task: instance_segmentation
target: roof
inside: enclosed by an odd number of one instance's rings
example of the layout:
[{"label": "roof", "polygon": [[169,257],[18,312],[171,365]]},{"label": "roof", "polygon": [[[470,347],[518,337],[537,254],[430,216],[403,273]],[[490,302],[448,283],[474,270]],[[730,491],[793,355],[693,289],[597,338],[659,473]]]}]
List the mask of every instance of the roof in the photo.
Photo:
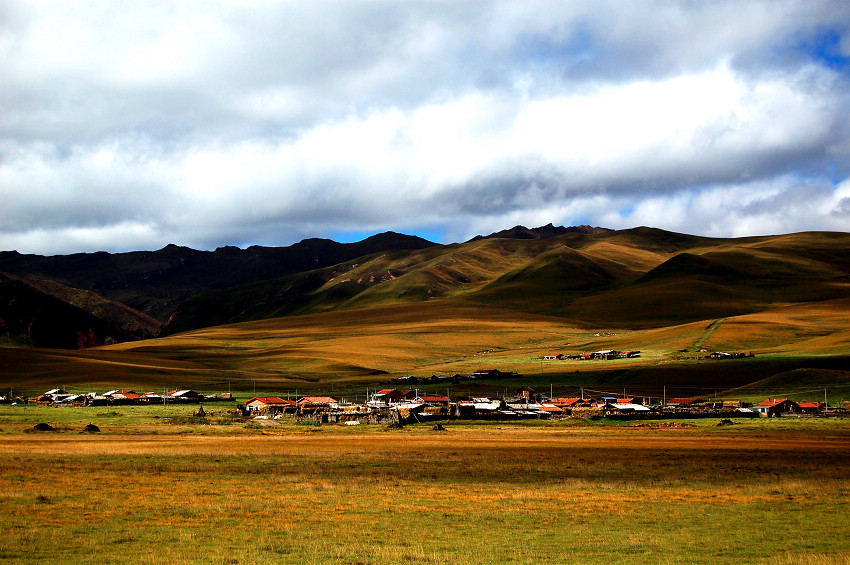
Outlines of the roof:
[{"label": "roof", "polygon": [[757,405],[760,406],[768,406],[766,407],[776,406],[788,401],[789,399],[785,398],[781,399],[777,399],[773,398],[775,399],[768,399]]},{"label": "roof", "polygon": [[326,404],[337,403],[337,400],[333,398],[324,396],[316,396],[314,397],[303,397],[297,401],[297,404]]},{"label": "roof", "polygon": [[824,404],[823,402],[801,402],[797,404],[800,406],[798,407],[805,408],[819,408],[825,405]]},{"label": "roof", "polygon": [[668,405],[683,405],[692,404],[700,401],[700,399],[696,397],[681,397],[679,398],[674,398],[667,402]]},{"label": "roof", "polygon": [[285,400],[281,398],[277,397],[254,397],[244,403],[247,404],[256,400],[265,404],[290,404],[294,405],[296,403],[291,400]]},{"label": "roof", "polygon": [[619,410],[626,411],[624,410],[643,411],[649,411],[650,409],[644,405],[629,403],[617,403],[612,405]]},{"label": "roof", "polygon": [[198,392],[188,389],[184,390],[174,390],[169,392],[168,395],[173,397],[192,396],[199,396]]},{"label": "roof", "polygon": [[425,402],[449,402],[449,398],[445,396],[420,396],[420,399]]},{"label": "roof", "polygon": [[539,407],[539,411],[546,412],[559,413],[563,412],[563,410],[553,405],[549,404],[544,404]]},{"label": "roof", "polygon": [[550,400],[550,404],[570,406],[580,402],[584,402],[585,400],[581,398],[576,397],[574,398],[558,398]]}]

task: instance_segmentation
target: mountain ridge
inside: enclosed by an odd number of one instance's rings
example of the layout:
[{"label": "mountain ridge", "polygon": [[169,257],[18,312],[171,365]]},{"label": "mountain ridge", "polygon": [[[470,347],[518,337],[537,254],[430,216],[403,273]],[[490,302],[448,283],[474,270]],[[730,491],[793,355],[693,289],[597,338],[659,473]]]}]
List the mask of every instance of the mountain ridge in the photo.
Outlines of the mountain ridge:
[{"label": "mountain ridge", "polygon": [[385,232],[348,245],[314,237],[284,248],[249,247],[245,249],[225,246],[209,252],[171,245],[155,252],[103,253],[43,257],[0,251],[0,270],[21,278],[38,278],[96,293],[146,314],[155,314],[166,335],[211,326],[286,316],[440,300],[459,305],[472,302],[567,318],[583,323],[614,327],[657,327],[670,321],[683,322],[756,312],[771,305],[841,298],[850,294],[850,234],[839,232],[813,232],[741,238],[707,238],[646,227],[618,230],[580,226],[567,228],[548,225],[536,229],[520,226],[460,243],[439,245],[415,236]]}]

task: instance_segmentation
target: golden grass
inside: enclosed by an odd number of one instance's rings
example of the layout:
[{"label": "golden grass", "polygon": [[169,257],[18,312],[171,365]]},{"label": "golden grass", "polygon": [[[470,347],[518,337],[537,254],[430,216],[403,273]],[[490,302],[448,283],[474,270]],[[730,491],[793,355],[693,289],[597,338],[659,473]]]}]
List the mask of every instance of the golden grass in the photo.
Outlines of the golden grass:
[{"label": "golden grass", "polygon": [[296,432],[291,429],[265,435],[239,429],[215,436],[130,434],[0,434],[0,502],[4,506],[0,555],[6,562],[223,563],[394,563],[398,562],[539,563],[633,562],[637,555],[646,562],[669,563],[733,562],[772,557],[786,563],[840,563],[848,550],[845,534],[848,526],[850,432],[846,425],[804,423],[794,430],[757,426],[660,430],[597,427],[453,426],[441,434],[420,426],[391,432],[375,428],[352,430],[331,426]]},{"label": "golden grass", "polygon": [[31,395],[56,386],[86,387],[125,386],[158,390],[165,386],[220,392],[230,383],[239,388],[258,380],[267,390],[321,388],[321,383],[350,381],[356,387],[384,384],[391,378],[408,374],[418,375],[468,373],[487,367],[544,377],[549,374],[559,375],[580,370],[583,374],[602,376],[605,368],[598,364],[569,362],[541,363],[540,357],[551,352],[574,353],[604,349],[640,349],[643,357],[605,365],[609,368],[650,368],[679,356],[679,350],[693,351],[699,346],[707,349],[791,355],[845,355],[850,353],[850,330],[845,326],[850,313],[850,299],[774,308],[762,313],[730,317],[715,327],[713,319],[647,330],[573,327],[562,319],[468,303],[436,302],[273,319],[198,330],[164,338],[79,351],[0,348],[0,386],[29,389]]}]

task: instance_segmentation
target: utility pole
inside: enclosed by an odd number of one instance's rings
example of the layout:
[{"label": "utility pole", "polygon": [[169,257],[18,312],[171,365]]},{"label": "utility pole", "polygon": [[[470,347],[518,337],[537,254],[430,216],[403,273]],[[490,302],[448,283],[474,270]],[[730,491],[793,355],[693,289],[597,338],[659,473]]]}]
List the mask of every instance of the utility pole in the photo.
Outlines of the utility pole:
[{"label": "utility pole", "polygon": [[666,406],[666,385],[664,385],[663,392],[663,398],[662,407]]}]

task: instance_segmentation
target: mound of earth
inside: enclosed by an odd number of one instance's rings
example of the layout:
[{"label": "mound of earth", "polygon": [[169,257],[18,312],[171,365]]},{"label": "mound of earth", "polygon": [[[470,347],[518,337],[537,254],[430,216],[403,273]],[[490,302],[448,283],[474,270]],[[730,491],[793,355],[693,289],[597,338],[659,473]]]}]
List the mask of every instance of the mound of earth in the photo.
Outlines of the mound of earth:
[{"label": "mound of earth", "polygon": [[48,424],[44,423],[40,423],[35,425],[33,429],[36,431],[55,431],[55,428]]},{"label": "mound of earth", "polygon": [[91,423],[90,423],[82,430],[85,432],[99,432],[101,431],[99,427]]}]

